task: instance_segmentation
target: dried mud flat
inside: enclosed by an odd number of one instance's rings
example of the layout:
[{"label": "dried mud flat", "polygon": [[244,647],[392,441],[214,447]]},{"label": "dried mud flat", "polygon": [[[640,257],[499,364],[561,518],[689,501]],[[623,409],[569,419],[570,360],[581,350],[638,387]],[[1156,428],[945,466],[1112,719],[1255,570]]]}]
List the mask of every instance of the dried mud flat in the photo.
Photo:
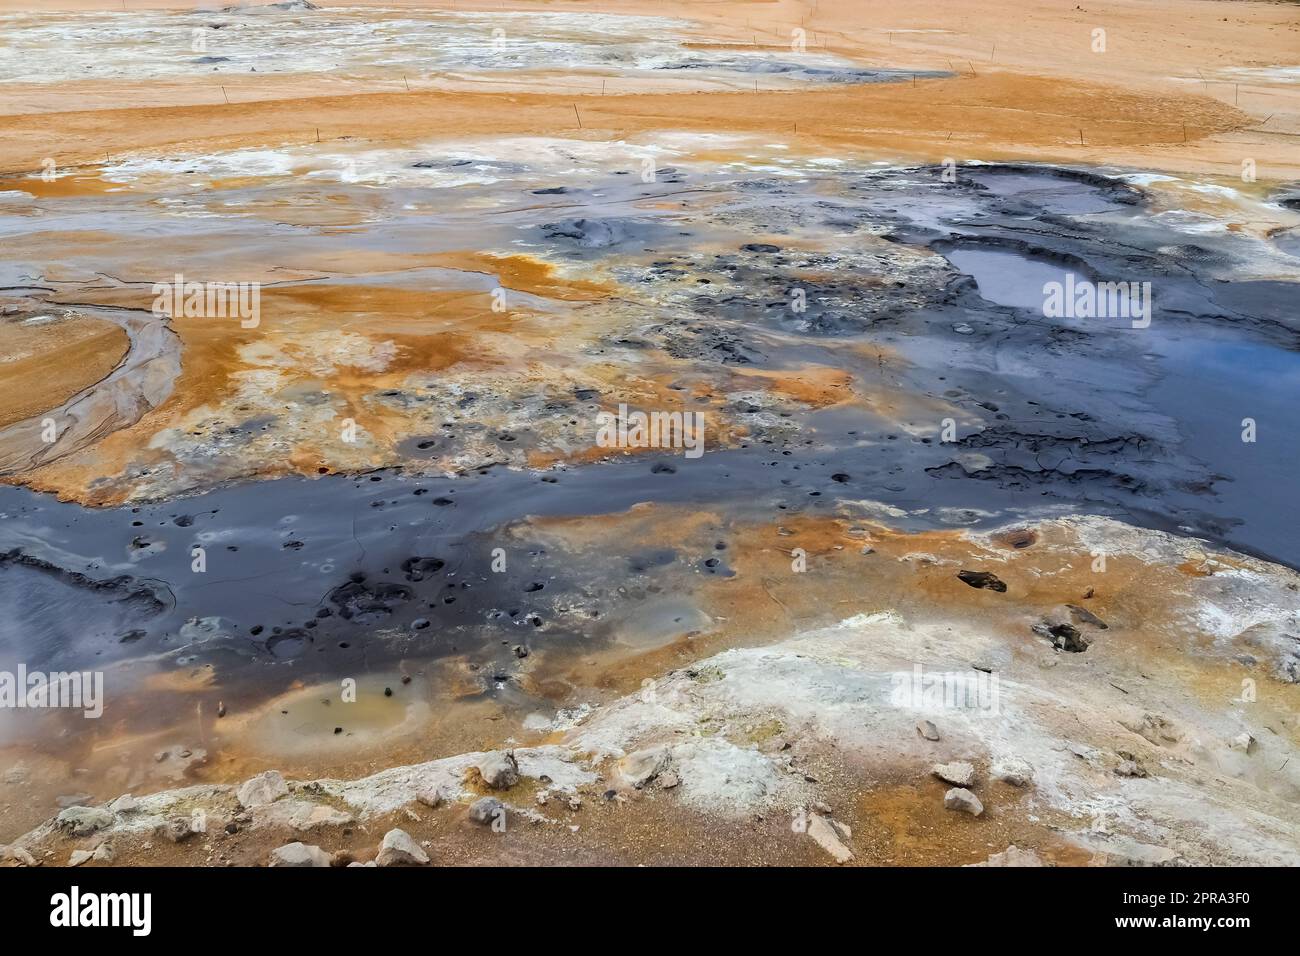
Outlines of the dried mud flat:
[{"label": "dried mud flat", "polygon": [[[1043,8],[1052,42],[1011,43],[994,65],[952,63],[982,29],[888,6],[879,25],[823,3],[672,5],[367,10],[298,3],[230,12],[12,13],[17,49],[52,54],[46,75],[1,60],[0,387],[13,414],[0,421],[0,668],[104,673],[104,717],[63,710],[0,710],[0,857],[10,865],[682,864],[1185,865],[1299,863],[1300,529],[1291,497],[1299,391],[1295,171],[1277,133],[1297,116],[1284,64],[1238,63],[1211,44],[1106,66],[1060,48],[1090,28]],[[705,453],[602,447],[597,422],[623,406],[700,415]],[[177,277],[260,285],[259,319],[157,313],[155,285]],[[1123,280],[1152,289],[1147,318],[1044,314],[1044,284]],[[1205,3],[1193,24],[1224,8],[1266,57],[1296,25],[1269,5]],[[1122,49],[1155,23],[1131,4],[1097,14]],[[1247,97],[1186,82],[1197,60],[1216,77],[1251,68]],[[142,59],[175,32],[211,31],[204,51]],[[309,29],[331,38],[324,55],[285,57],[285,42]],[[1052,125],[1087,117],[1098,143],[1075,150]],[[106,47],[83,65],[77,31],[94,28]],[[1192,123],[1192,141],[1170,145],[1164,125]],[[87,98],[77,113],[50,105],[68,93]],[[230,107],[204,100],[216,73]],[[1259,177],[1240,176],[1246,135]]]}]

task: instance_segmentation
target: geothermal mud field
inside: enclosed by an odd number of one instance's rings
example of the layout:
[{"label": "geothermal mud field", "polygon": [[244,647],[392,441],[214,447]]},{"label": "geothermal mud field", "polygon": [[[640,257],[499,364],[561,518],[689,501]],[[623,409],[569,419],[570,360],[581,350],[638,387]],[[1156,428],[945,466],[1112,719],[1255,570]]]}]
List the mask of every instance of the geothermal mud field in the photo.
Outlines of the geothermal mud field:
[{"label": "geothermal mud field", "polygon": [[[1136,139],[1086,159],[961,136],[886,150],[815,126],[857,96],[945,98],[966,72],[923,44],[875,57],[846,40],[825,46],[801,4],[705,24],[689,12],[328,8],[295,3],[231,10],[1,12],[0,87],[13,137],[0,207],[0,671],[102,674],[102,712],[8,704],[0,713],[0,854],[8,865],[266,865],[297,841],[334,863],[369,862],[397,827],[434,863],[1300,864],[1300,509],[1295,504],[1300,396],[1300,194],[1293,177],[1199,172]],[[631,410],[685,415],[701,444],[609,445],[600,425]],[[159,306],[178,282],[256,287],[255,312]],[[479,121],[405,121],[402,97],[452,108],[476,95]],[[810,119],[741,123],[805,96]],[[1144,292],[1099,304],[1074,297],[1110,283]],[[145,134],[170,109],[179,129],[153,147]],[[43,153],[33,121],[72,131]],[[50,105],[61,92],[85,103],[62,119]],[[637,120],[611,120],[613,86]]]}]

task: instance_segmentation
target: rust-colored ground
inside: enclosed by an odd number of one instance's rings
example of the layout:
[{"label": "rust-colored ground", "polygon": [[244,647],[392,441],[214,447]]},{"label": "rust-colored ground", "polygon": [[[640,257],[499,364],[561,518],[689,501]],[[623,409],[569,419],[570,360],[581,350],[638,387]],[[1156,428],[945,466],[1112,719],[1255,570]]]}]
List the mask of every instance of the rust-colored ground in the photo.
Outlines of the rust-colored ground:
[{"label": "rust-colored ground", "polygon": [[[31,174],[48,161],[80,173],[48,182],[29,177],[9,183],[45,199],[104,192],[94,164],[137,151],[170,154],[351,139],[396,144],[451,138],[534,135],[612,142],[666,131],[772,135],[797,154],[900,161],[1036,160],[1129,166],[1192,176],[1257,194],[1279,181],[1299,178],[1300,86],[1263,79],[1228,83],[1226,69],[1282,66],[1294,59],[1300,18],[1289,4],[1168,1],[1155,4],[1126,0],[1083,9],[1062,3],[985,0],[975,9],[896,2],[653,2],[500,3],[455,3],[455,9],[586,10],[676,16],[695,22],[696,45],[754,45],[787,51],[795,40],[870,64],[952,71],[953,77],[920,81],[749,92],[671,92],[671,84],[618,78],[575,91],[572,77],[514,73],[480,86],[406,85],[303,75],[224,74],[225,94],[190,78],[7,85],[0,93],[0,173]],[[392,361],[332,369],[333,415],[294,437],[294,455],[260,453],[264,474],[325,472],[405,462],[394,448],[416,428],[408,416],[367,408],[368,441],[346,446],[336,440],[339,421],[356,415],[362,394],[399,385],[408,370],[487,369],[538,385],[567,388],[577,373],[618,384],[615,401],[654,395],[682,369],[647,369],[642,378],[593,362],[576,371],[569,358],[604,331],[598,327],[493,316],[486,292],[449,292],[428,296],[347,286],[336,290],[268,290],[266,308],[290,357],[305,337],[353,334],[396,351]],[[175,436],[238,424],[241,406],[266,415],[241,394],[267,395],[247,332],[177,319],[186,368],[166,405],[97,446],[26,477],[36,487],[101,505],[152,491],[91,482],[163,461]],[[303,258],[288,245],[277,253],[279,277],[435,266],[494,276],[503,287],[577,305],[609,296],[613,287],[598,275],[561,275],[529,256],[457,252],[367,252],[345,261]],[[739,387],[760,387],[811,407],[855,400],[888,417],[902,414],[902,397],[829,368],[734,375]],[[7,402],[1,425],[48,410],[121,359],[121,342],[109,333],[80,343],[67,372],[31,389],[24,373],[6,379],[23,400]],[[316,203],[265,211],[283,222],[346,227],[358,211]],[[529,449],[525,459],[536,467],[601,458],[604,451],[581,441]],[[61,249],[113,249],[112,235],[36,233],[31,242]],[[1178,203],[1192,209],[1225,202],[1217,193],[1179,190]],[[119,0],[66,0],[57,9],[118,9]],[[121,304],[140,297],[127,290],[97,290],[96,301]],[[181,479],[187,488],[238,474],[221,471]],[[166,250],[178,262],[199,246],[179,240]],[[714,436],[742,435],[721,419],[709,422]],[[1240,182],[1245,160],[1254,161],[1258,182]],[[131,0],[128,10],[187,5]],[[397,7],[449,9],[453,4],[428,0]],[[312,387],[311,371],[297,368],[294,387]],[[0,0],[0,10],[29,8],[23,0]],[[1097,29],[1105,31],[1105,52],[1094,51]]]},{"label": "rust-colored ground", "polygon": [[0,316],[0,427],[33,417],[58,406],[111,372],[126,353],[127,337],[122,328],[110,322],[86,318],[63,318],[53,314],[48,323],[34,324],[14,316]]}]

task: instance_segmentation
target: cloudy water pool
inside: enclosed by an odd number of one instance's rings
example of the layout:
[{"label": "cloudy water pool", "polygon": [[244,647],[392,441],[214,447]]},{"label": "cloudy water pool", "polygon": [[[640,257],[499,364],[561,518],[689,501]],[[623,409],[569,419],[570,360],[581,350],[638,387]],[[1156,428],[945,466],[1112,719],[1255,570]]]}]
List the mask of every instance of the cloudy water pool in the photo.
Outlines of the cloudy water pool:
[{"label": "cloudy water pool", "polygon": [[1043,309],[1045,299],[1044,286],[1048,283],[1059,283],[1064,285],[1071,270],[1063,266],[1035,259],[1016,251],[969,247],[958,247],[943,254],[957,269],[975,279],[981,297],[995,304],[1038,311]]},{"label": "cloudy water pool", "polygon": [[1300,430],[1294,426],[1296,409],[1300,407],[1300,355],[1265,343],[1204,336],[1164,336],[1157,349],[1164,372],[1150,395],[1154,404],[1170,411],[1184,437],[1184,453],[1205,462],[1211,472],[1222,477],[1212,487],[1223,511],[1235,517],[1233,536],[1250,540],[1255,550],[1277,560],[1294,560],[1294,542],[1300,538],[1300,511],[1287,496],[1278,496],[1279,476],[1291,475],[1300,456]]}]

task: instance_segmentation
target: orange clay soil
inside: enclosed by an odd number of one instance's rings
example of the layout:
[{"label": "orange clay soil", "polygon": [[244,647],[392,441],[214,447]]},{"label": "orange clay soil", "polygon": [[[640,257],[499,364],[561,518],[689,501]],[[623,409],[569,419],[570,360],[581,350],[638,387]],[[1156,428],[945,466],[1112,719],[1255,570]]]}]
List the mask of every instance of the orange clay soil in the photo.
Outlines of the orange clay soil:
[{"label": "orange clay soil", "polygon": [[[25,177],[18,186],[45,199],[103,192],[92,165],[132,151],[216,151],[256,145],[306,144],[346,137],[380,143],[530,134],[607,141],[666,131],[767,135],[804,155],[915,160],[1025,159],[1122,164],[1193,174],[1260,194],[1270,182],[1296,177],[1296,86],[1253,79],[1243,86],[1218,79],[1226,68],[1266,68],[1293,59],[1298,19],[1293,9],[1275,4],[1198,2],[1112,3],[1083,12],[1062,3],[982,2],[955,12],[951,8],[901,3],[798,2],[628,3],[509,3],[511,9],[607,11],[681,17],[696,22],[694,43],[788,45],[796,28],[811,50],[823,49],[875,65],[954,71],[954,76],[917,82],[813,87],[785,92],[663,92],[663,84],[615,77],[607,95],[555,90],[552,75],[508,75],[483,88],[393,90],[391,85],[300,75],[223,75],[230,106],[190,78],[9,85],[0,90],[0,173],[30,173],[52,158],[60,168],[83,163],[80,173],[48,183]],[[292,458],[267,456],[266,473],[343,470],[393,463],[393,444],[411,436],[412,423],[392,410],[369,408],[370,439],[339,453],[336,423],[357,414],[360,397],[380,386],[399,388],[410,370],[481,370],[554,382],[554,374],[621,381],[626,397],[651,394],[683,369],[650,369],[642,376],[621,375],[617,366],[573,368],[575,350],[605,331],[570,312],[564,328],[526,316],[512,323],[488,312],[487,293],[447,290],[401,304],[402,293],[347,288],[329,292],[267,290],[266,310],[279,322],[292,322],[302,337],[346,338],[321,358],[319,379],[341,396],[331,414],[304,426]],[[19,480],[89,501],[86,484],[130,466],[158,466],[179,435],[202,441],[204,429],[270,398],[277,384],[292,389],[314,383],[276,371],[284,363],[245,333],[178,319],[185,369],[169,403],[99,445]],[[561,276],[541,260],[476,252],[363,253],[343,259],[308,255],[289,244],[278,255],[280,273],[265,278],[432,266],[496,276],[501,286],[579,305],[610,298],[614,287],[596,277]],[[813,407],[855,400],[891,418],[905,415],[898,394],[823,368],[732,375],[736,388],[762,388]],[[365,211],[314,203],[268,211],[284,222],[346,227]],[[111,234],[34,233],[27,246],[56,262],[68,242],[113,250],[118,240]],[[603,450],[579,444],[528,450],[527,461],[536,466],[603,457]],[[32,416],[66,398],[72,383],[53,383],[51,390],[21,388],[26,399],[7,406]],[[115,339],[77,366],[76,384],[83,385],[121,359]],[[391,360],[349,365],[343,352],[376,344],[393,351]],[[175,239],[167,251],[175,261],[206,246],[200,236]],[[123,304],[128,290],[98,287],[95,302]],[[1202,191],[1175,197],[1184,206],[1226,202]],[[1239,182],[1242,160],[1254,159],[1261,180],[1253,186]],[[119,3],[71,1],[69,9],[118,9]],[[1106,30],[1106,52],[1093,52],[1092,30]],[[104,488],[95,503],[111,503],[128,492]],[[268,345],[292,356],[298,345],[271,337]],[[128,9],[194,6],[130,1]],[[449,3],[407,3],[398,6],[448,9]],[[0,10],[30,7],[16,0],[0,0]],[[700,158],[733,161],[733,154],[706,152]],[[471,319],[448,324],[448,316],[467,309]],[[380,311],[407,316],[378,325]],[[1267,216],[1256,203],[1244,221]],[[231,477],[219,471],[198,482]]]},{"label": "orange clay soil", "polygon": [[126,353],[128,344],[127,336],[122,328],[110,322],[82,317],[58,318],[56,312],[51,315],[52,321],[37,324],[22,321],[30,316],[0,316],[0,427],[24,420],[61,405],[74,395],[105,377],[116,367]]},{"label": "orange clay soil", "polygon": [[[897,159],[1035,159],[1118,164],[1238,178],[1243,158],[1255,159],[1261,181],[1286,180],[1300,175],[1294,136],[1300,132],[1300,89],[1258,74],[1236,75],[1224,70],[1290,65],[1300,39],[1300,15],[1291,4],[1178,1],[1090,3],[1085,11],[1065,2],[990,0],[960,6],[839,0],[759,2],[458,3],[454,9],[583,11],[674,16],[699,22],[698,42],[758,44],[788,50],[795,29],[803,29],[808,50],[832,52],[882,66],[955,71],[951,79],[776,93],[618,94],[633,81],[611,80],[609,96],[595,94],[522,92],[547,88],[547,76],[519,76],[513,80],[520,92],[391,92],[361,92],[365,84],[328,81],[330,90],[358,89],[356,95],[322,95],[319,77],[222,76],[231,106],[206,82],[156,80],[146,84],[15,85],[0,94],[0,170],[36,170],[47,156],[62,165],[100,161],[107,154],[149,148],[221,149],[249,145],[352,135],[375,138],[574,133],[576,101],[585,131],[615,138],[655,129],[793,133],[808,150],[859,148]],[[376,2],[369,5],[449,10],[450,2]],[[120,2],[70,0],[69,9],[120,9]],[[129,9],[194,6],[129,0]],[[0,10],[32,9],[25,0],[0,0]],[[1105,30],[1105,52],[1094,52],[1093,30]],[[143,91],[153,106],[137,109]]]}]

